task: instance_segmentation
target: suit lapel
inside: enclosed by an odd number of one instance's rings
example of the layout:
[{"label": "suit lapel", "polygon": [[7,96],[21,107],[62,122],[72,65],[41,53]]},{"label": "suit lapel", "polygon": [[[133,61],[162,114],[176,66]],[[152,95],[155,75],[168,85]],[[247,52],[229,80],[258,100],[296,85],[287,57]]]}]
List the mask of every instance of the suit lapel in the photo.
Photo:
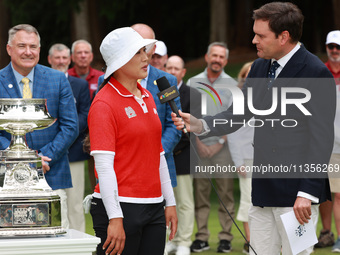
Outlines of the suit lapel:
[{"label": "suit lapel", "polygon": [[179,90],[180,95],[185,95],[186,91],[184,86],[185,86],[183,82],[182,85]]},{"label": "suit lapel", "polygon": [[298,72],[306,65],[305,60],[307,52],[303,45],[292,57],[288,62],[285,67],[281,72],[279,76],[281,78],[292,78],[296,77]]},{"label": "suit lapel", "polygon": [[[180,96],[181,105],[183,101],[183,104],[188,97],[189,100],[190,96],[190,90],[185,87],[186,86],[183,82],[179,90]],[[186,94],[189,93],[189,95]]]},{"label": "suit lapel", "polygon": [[45,71],[42,69],[40,65],[36,65],[34,73],[34,80],[33,93],[33,97],[36,98],[45,98],[44,95],[46,86],[45,82],[47,82]]},{"label": "suit lapel", "polygon": [[[10,64],[4,68],[2,73],[1,76],[1,82],[4,89],[7,93],[9,98],[22,98],[20,90],[15,78],[11,65]],[[7,97],[5,94],[1,93],[1,97]]]},{"label": "suit lapel", "polygon": [[[306,51],[305,49],[302,45],[301,47],[291,58],[284,67],[278,76],[274,81],[271,88],[268,90],[263,99],[263,103],[261,104],[260,109],[269,109],[269,108],[272,104],[272,95],[273,93],[272,88],[278,88],[278,95],[280,95],[280,91],[282,87],[285,87],[292,84],[288,80],[296,78],[298,73],[305,65],[305,64],[304,60],[306,56]],[[270,60],[268,65],[266,65],[267,71],[268,72],[270,64]]]},{"label": "suit lapel", "polygon": [[148,77],[147,86],[147,90],[148,90],[154,94],[157,94],[159,91],[157,85],[154,84],[155,79],[156,80],[155,76],[156,78],[156,71],[158,70],[154,70],[157,68],[154,68],[154,67],[150,65],[150,68]]}]

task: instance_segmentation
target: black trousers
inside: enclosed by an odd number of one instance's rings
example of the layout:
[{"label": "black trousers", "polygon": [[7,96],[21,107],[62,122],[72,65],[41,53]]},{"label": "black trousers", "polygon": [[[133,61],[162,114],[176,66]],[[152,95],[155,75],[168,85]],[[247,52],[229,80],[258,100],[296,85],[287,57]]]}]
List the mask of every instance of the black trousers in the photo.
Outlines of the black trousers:
[{"label": "black trousers", "polygon": [[[156,204],[144,204],[124,203],[120,203],[124,215],[123,224],[126,236],[125,248],[124,249],[122,255],[163,255],[164,251],[166,234],[166,227],[164,211],[164,202]],[[107,229],[109,222],[105,208],[101,199],[93,198],[90,211],[96,236],[100,238],[101,242],[97,247],[97,255],[105,255],[105,252],[102,247],[106,240],[107,236]]]}]

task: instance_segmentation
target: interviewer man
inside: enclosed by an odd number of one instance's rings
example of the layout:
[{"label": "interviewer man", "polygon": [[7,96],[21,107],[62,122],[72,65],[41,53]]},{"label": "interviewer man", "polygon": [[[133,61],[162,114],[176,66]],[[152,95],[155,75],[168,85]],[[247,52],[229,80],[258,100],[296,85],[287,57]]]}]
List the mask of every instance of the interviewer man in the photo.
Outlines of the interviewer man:
[{"label": "interviewer man", "polygon": [[[260,58],[256,60],[252,66],[243,90],[243,94],[247,99],[247,91],[252,88],[252,97],[254,109],[269,109],[273,103],[272,94],[285,88],[304,88],[311,96],[307,102],[302,105],[288,105],[286,114],[281,114],[281,100],[278,96],[276,110],[266,116],[253,114],[247,105],[245,105],[245,115],[234,115],[231,108],[217,115],[198,120],[188,114],[181,113],[182,120],[173,114],[173,119],[178,129],[183,128],[183,120],[189,130],[200,134],[221,135],[232,132],[242,126],[213,125],[214,119],[223,119],[236,122],[248,121],[252,116],[260,120],[271,119],[278,120],[275,124],[288,119],[295,119],[297,124],[287,128],[282,125],[274,125],[269,121],[263,121],[263,126],[255,128],[254,145],[254,166],[287,166],[292,165],[300,168],[302,173],[296,176],[292,173],[266,174],[253,174],[252,185],[252,206],[249,213],[250,242],[257,254],[266,255],[280,254],[281,246],[283,255],[293,254],[281,220],[280,215],[293,210],[296,218],[302,225],[310,220],[317,221],[318,211],[318,204],[330,199],[329,183],[327,173],[314,176],[309,173],[313,166],[327,166],[332,150],[334,138],[334,121],[336,102],[335,84],[332,75],[322,62],[314,55],[307,51],[305,47],[299,43],[302,34],[303,16],[298,7],[291,3],[285,2],[272,2],[265,5],[253,12],[254,24],[253,28],[255,35],[252,42],[256,45],[257,53]],[[290,97],[297,101],[301,99],[301,93],[291,93]],[[309,254],[313,251],[311,247],[298,254]],[[305,115],[301,110],[303,106],[312,115]],[[265,83],[260,78],[270,77]],[[307,82],[298,78],[308,78]],[[254,254],[251,249],[249,254]]]}]

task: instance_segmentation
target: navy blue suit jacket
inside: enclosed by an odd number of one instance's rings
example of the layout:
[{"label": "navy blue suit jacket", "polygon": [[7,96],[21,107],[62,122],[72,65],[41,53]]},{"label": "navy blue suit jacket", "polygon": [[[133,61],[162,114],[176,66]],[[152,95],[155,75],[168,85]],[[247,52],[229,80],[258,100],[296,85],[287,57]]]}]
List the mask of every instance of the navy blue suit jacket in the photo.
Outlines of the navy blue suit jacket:
[{"label": "navy blue suit jacket", "polygon": [[[254,145],[254,167],[273,166],[284,166],[291,171],[287,173],[278,172],[273,174],[253,173],[252,188],[252,201],[255,206],[293,207],[298,191],[305,192],[319,198],[320,203],[330,198],[329,182],[326,173],[320,174],[311,173],[312,164],[319,164],[325,171],[325,165],[329,163],[334,141],[334,121],[336,102],[335,84],[332,75],[322,62],[302,46],[288,62],[273,83],[273,87],[268,90],[267,82],[257,78],[266,78],[270,65],[270,60],[257,59],[252,66],[244,87],[243,92],[246,100],[248,88],[253,88],[253,104],[255,109],[264,110],[270,108],[273,102],[272,97],[273,88],[279,89],[278,106],[274,112],[266,116],[253,115],[245,103],[245,115],[233,115],[232,108],[215,116],[205,118],[212,132],[208,135],[221,135],[231,132],[243,125],[232,128],[226,125],[218,125],[213,128],[213,119],[226,119],[240,122],[244,119],[249,120],[252,116],[264,122],[263,126],[255,128]],[[287,105],[287,115],[281,115],[281,89],[286,87],[303,87],[311,93],[311,99],[302,105],[313,115],[307,117],[294,105]],[[284,127],[281,123],[287,119],[295,119],[298,124],[294,127]],[[302,98],[301,93],[290,93],[288,98]],[[267,119],[273,119],[277,120],[274,125]],[[286,122],[287,125],[295,124]],[[302,80],[297,78],[307,78]]]},{"label": "navy blue suit jacket", "polygon": [[[78,135],[78,118],[71,87],[64,73],[38,64],[35,66],[33,86],[33,98],[40,98],[47,99],[47,109],[51,116],[57,119],[53,125],[43,130],[37,130],[26,134],[27,143],[30,148],[39,151],[44,155],[52,159],[49,163],[51,169],[45,175],[46,180],[53,190],[71,188],[72,184],[68,158],[68,149]],[[11,65],[10,64],[0,71],[0,98],[22,98],[20,90],[15,78]],[[11,137],[9,133],[2,131],[0,133],[0,150],[6,149],[9,146]]]},{"label": "navy blue suit jacket", "polygon": [[89,154],[83,151],[83,142],[87,132],[87,118],[89,110],[91,103],[89,88],[87,81],[73,76],[68,75],[68,79],[70,83],[72,90],[77,111],[78,116],[79,130],[79,135],[69,149],[69,161],[72,162],[79,161],[83,161],[89,159]]}]

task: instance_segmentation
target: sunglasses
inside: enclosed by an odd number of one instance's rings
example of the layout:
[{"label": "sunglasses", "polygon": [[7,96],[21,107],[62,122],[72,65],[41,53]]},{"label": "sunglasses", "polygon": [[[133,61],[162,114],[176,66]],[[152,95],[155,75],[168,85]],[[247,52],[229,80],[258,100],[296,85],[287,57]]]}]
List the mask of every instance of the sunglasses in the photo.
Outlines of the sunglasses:
[{"label": "sunglasses", "polygon": [[335,48],[338,50],[340,50],[340,45],[334,44],[329,44],[327,45],[328,49],[333,50]]}]

